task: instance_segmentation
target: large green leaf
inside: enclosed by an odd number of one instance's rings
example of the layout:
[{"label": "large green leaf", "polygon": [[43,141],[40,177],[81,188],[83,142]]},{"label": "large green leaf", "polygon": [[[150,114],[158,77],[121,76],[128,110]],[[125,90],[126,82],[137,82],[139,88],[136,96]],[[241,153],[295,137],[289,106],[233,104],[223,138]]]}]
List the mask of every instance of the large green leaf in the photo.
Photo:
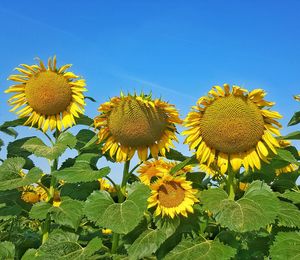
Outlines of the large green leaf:
[{"label": "large green leaf", "polygon": [[0,182],[2,181],[11,180],[11,179],[20,177],[20,172],[25,164],[25,159],[20,157],[16,157],[14,158],[9,158],[4,161],[0,166]]},{"label": "large green leaf", "polygon": [[300,164],[298,162],[290,151],[283,149],[277,149],[277,154],[276,158],[278,158],[284,161],[298,165]]},{"label": "large green leaf", "polygon": [[63,225],[68,226],[72,228],[77,229],[83,216],[83,202],[75,200],[66,197],[61,199],[63,200],[59,206],[60,207],[51,207],[49,211],[54,222],[60,225]]},{"label": "large green leaf", "polygon": [[90,182],[72,183],[66,183],[62,186],[61,193],[60,191],[61,196],[68,196],[73,199],[85,201],[87,198],[93,191],[98,190],[99,190],[100,185],[98,181],[92,181],[94,182]]},{"label": "large green leaf", "polygon": [[282,194],[280,196],[289,200],[296,204],[300,204],[300,192],[296,191],[292,191],[288,190],[286,191]]},{"label": "large green leaf", "polygon": [[201,241],[195,241],[184,239],[164,258],[167,260],[188,260],[193,259],[202,260],[200,259],[207,260],[217,260],[221,259],[224,260],[233,258],[236,253],[236,249],[229,246],[225,245],[218,241],[207,240]]},{"label": "large green leaf", "polygon": [[12,242],[6,241],[2,242],[0,242],[0,257],[1,259],[10,260],[14,260],[15,258],[15,246]]},{"label": "large green leaf", "polygon": [[82,149],[90,140],[96,136],[96,134],[95,132],[88,129],[82,129],[77,133],[76,137],[77,141],[75,148],[78,150]]},{"label": "large green leaf", "polygon": [[300,232],[282,232],[278,233],[273,244],[270,248],[270,256],[272,260],[283,260],[281,259],[290,260],[295,260],[300,258]]},{"label": "large green leaf", "polygon": [[6,220],[12,218],[21,214],[22,210],[23,210],[21,206],[15,203],[13,204],[6,204],[2,203],[1,205],[0,203],[0,220]]},{"label": "large green leaf", "polygon": [[96,162],[98,161],[99,157],[99,155],[95,154],[81,154],[76,158],[75,163],[72,167],[63,168],[62,170],[56,171],[52,173],[58,180],[63,180],[69,183],[89,182],[94,181],[105,176],[110,173],[110,169],[109,167],[105,167],[101,169],[97,170],[99,169],[94,170]]},{"label": "large green leaf", "polygon": [[269,224],[274,222],[279,210],[279,201],[278,199],[268,186],[260,181],[255,181],[249,185],[249,187],[243,197],[236,201],[230,200],[225,192],[219,188],[207,190],[202,192],[201,200],[205,209],[207,209],[213,212],[215,218],[218,223],[234,231],[243,232],[257,230]]},{"label": "large green leaf", "polygon": [[292,227],[300,227],[300,210],[294,205],[288,202],[280,201],[280,207],[278,215],[278,224],[279,226]]},{"label": "large green leaf", "polygon": [[45,202],[41,201],[42,202],[35,203],[32,207],[29,213],[30,218],[35,219],[42,220],[46,219],[46,217],[48,213],[52,206],[50,203]]},{"label": "large green leaf", "polygon": [[53,160],[57,158],[64,153],[67,148],[74,148],[76,144],[77,141],[75,136],[68,132],[64,132],[58,137],[57,141],[54,145],[50,147],[45,144],[42,140],[36,137],[34,137],[28,140],[23,144],[21,148],[22,148],[36,155],[36,156],[46,158],[50,160]]},{"label": "large green leaf", "polygon": [[93,126],[94,120],[89,117],[85,115],[81,115],[79,118],[75,118],[76,125],[82,125],[89,126]]},{"label": "large green leaf", "polygon": [[148,257],[155,253],[158,249],[166,240],[168,238],[175,232],[179,224],[179,218],[178,221],[174,220],[164,222],[161,227],[159,227],[156,229],[148,229],[143,232],[129,247],[128,249],[129,259],[141,259],[144,257]]},{"label": "large green leaf", "polygon": [[136,227],[143,217],[147,205],[146,202],[149,195],[149,191],[145,192],[146,190],[145,185],[136,185],[135,189],[130,193],[130,194],[125,202],[121,203],[115,203],[110,196],[106,191],[96,191],[91,194],[86,201],[84,211],[86,215],[90,220],[95,222],[99,226],[111,229],[112,231],[117,233],[126,234],[130,231],[135,227]]},{"label": "large green leaf", "polygon": [[189,157],[180,163],[173,167],[170,171],[171,174],[174,174],[186,166],[189,165],[194,164],[199,162],[197,160],[194,154],[192,157]]},{"label": "large green leaf", "polygon": [[30,249],[26,252],[22,258],[22,260],[40,259],[55,260],[59,259],[70,260],[80,260],[97,259],[93,257],[96,252],[103,247],[101,239],[97,237],[93,238],[87,245],[84,249],[78,242],[78,235],[68,232],[61,230],[54,230],[50,235],[48,239],[41,247],[36,250]]},{"label": "large green leaf", "polygon": [[13,178],[8,180],[2,181],[0,183],[0,190],[10,190],[24,186],[35,183],[41,178],[43,174],[41,170],[39,168],[35,167],[28,172],[28,173],[23,176],[25,177],[19,176],[17,178]]},{"label": "large green leaf", "polygon": [[281,139],[286,140],[299,140],[300,138],[300,131],[296,131],[294,132],[288,134],[288,135],[281,137]]},{"label": "large green leaf", "polygon": [[183,161],[187,159],[188,157],[183,155],[183,154],[176,150],[171,148],[170,150],[166,152],[166,158],[170,160],[181,161]]}]

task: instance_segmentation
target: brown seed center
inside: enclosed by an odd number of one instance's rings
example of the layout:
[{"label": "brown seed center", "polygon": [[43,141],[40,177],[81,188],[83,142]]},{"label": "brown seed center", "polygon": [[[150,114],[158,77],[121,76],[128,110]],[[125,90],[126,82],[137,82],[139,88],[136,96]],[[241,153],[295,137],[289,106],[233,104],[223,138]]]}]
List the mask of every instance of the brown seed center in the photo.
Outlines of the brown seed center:
[{"label": "brown seed center", "polygon": [[148,108],[144,103],[140,102],[134,98],[129,99],[124,99],[113,109],[108,117],[108,124],[110,131],[115,139],[122,145],[133,147],[144,146],[148,146],[153,144],[160,139],[167,125],[166,114],[158,108],[156,109],[150,106]]},{"label": "brown seed center", "polygon": [[218,99],[209,106],[206,109],[200,121],[200,129],[203,139],[208,146],[222,152],[230,154],[244,152],[255,147],[258,142],[261,138],[264,132],[264,120],[259,109],[256,105],[246,98],[233,96],[230,96]]},{"label": "brown seed center", "polygon": [[158,190],[158,200],[162,206],[169,208],[176,207],[180,205],[184,199],[185,197],[185,190],[177,183],[173,181],[169,181],[161,185],[159,189]]},{"label": "brown seed center", "polygon": [[63,76],[51,71],[47,71],[45,72],[41,72],[37,74],[30,78],[26,84],[25,91],[26,98],[30,106],[37,112],[44,115],[53,115],[58,114],[62,112],[67,108],[71,101],[72,97],[72,93],[71,88],[68,84],[67,80]]}]

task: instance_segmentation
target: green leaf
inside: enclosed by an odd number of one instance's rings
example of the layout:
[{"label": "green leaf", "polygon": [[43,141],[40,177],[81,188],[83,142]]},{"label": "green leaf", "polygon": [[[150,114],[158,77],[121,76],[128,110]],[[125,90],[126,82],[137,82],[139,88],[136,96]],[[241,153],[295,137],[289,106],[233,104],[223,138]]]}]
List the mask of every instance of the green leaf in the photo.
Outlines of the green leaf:
[{"label": "green leaf", "polygon": [[174,174],[186,166],[189,165],[193,164],[198,163],[198,162],[195,155],[193,155],[193,156],[186,159],[182,162],[173,167],[170,171],[170,174]]},{"label": "green leaf", "polygon": [[52,206],[50,203],[45,202],[41,201],[42,202],[35,203],[32,207],[29,213],[29,217],[33,219],[43,220],[46,219],[47,215],[49,211]]},{"label": "green leaf", "polygon": [[34,154],[39,157],[48,158],[46,159],[52,160],[56,159],[65,152],[65,151],[68,147],[70,148],[74,148],[76,144],[77,141],[75,136],[68,132],[63,132],[58,138],[56,143],[51,147],[47,146],[42,140],[36,137],[30,139],[25,142],[21,148],[22,148]]},{"label": "green leaf", "polygon": [[[143,218],[145,206],[145,194],[141,194],[140,190],[145,188],[142,186],[138,186],[137,191],[133,191],[125,202],[121,203],[115,203],[110,196],[106,191],[96,191],[91,194],[86,201],[84,211],[86,215],[90,220],[95,222],[99,226],[110,229],[114,232],[122,234],[125,234],[132,230],[141,220]],[[143,196],[143,199],[139,198],[138,195]]]},{"label": "green leaf", "polygon": [[128,249],[129,259],[143,259],[141,258],[146,257],[150,256],[158,250],[158,249],[166,240],[168,238],[175,232],[179,224],[179,221],[171,220],[170,222],[166,221],[164,222],[160,228],[154,229],[148,229],[143,232],[130,246]]},{"label": "green leaf", "polygon": [[29,158],[28,157],[33,153],[29,152],[23,148],[22,147],[25,142],[34,137],[27,137],[25,138],[19,139],[13,142],[10,142],[7,147],[7,156],[8,158],[13,157],[21,157],[25,159],[26,161],[25,165],[23,166],[24,168],[29,170],[34,167],[34,165],[33,161]]},{"label": "green leaf", "polygon": [[287,174],[281,174],[275,178],[272,184],[272,189],[276,191],[278,191],[282,193],[289,189],[295,188],[296,184],[297,186],[296,182],[299,176],[300,176],[300,172],[298,171],[294,171],[296,172],[291,172]]},{"label": "green leaf", "polygon": [[207,240],[203,241],[193,241],[185,239],[180,242],[165,258],[165,260],[186,260],[195,259],[199,260],[216,259],[214,260],[220,259],[224,260],[233,258],[236,253],[235,249],[225,245],[218,241]]},{"label": "green leaf", "polygon": [[294,205],[288,202],[280,201],[280,207],[278,215],[278,226],[293,227],[300,227],[300,210]]},{"label": "green leaf", "polygon": [[93,126],[94,120],[89,117],[85,115],[81,115],[79,118],[75,118],[76,125],[82,125],[89,126]]},{"label": "green leaf", "polygon": [[270,248],[270,256],[272,260],[280,260],[284,259],[286,260],[299,259],[300,255],[300,232],[279,232],[277,235],[273,244]]},{"label": "green leaf", "polygon": [[51,218],[55,221],[54,222],[60,225],[63,225],[68,226],[72,228],[77,229],[80,223],[80,221],[83,215],[83,204],[81,201],[73,200],[69,198],[65,197],[63,197],[61,203],[59,207],[52,207],[48,210],[51,214]]},{"label": "green leaf", "polygon": [[0,220],[6,220],[14,217],[20,215],[23,209],[22,209],[20,205],[13,203],[15,204],[6,204],[2,203],[4,204],[0,204]]},{"label": "green leaf", "polygon": [[77,141],[75,148],[75,149],[79,150],[83,148],[92,138],[96,136],[95,132],[92,131],[87,129],[82,129],[77,133],[76,137]]},{"label": "green leaf", "polygon": [[0,131],[6,134],[14,137],[15,139],[18,135],[17,131],[11,128],[2,128],[4,129],[0,129]]},{"label": "green leaf", "polygon": [[76,159],[75,163],[72,167],[66,168],[63,169],[58,171],[54,171],[52,174],[59,180],[63,180],[69,183],[89,182],[94,181],[105,176],[110,173],[110,169],[109,167],[105,167],[101,169],[97,170],[92,169],[92,167],[95,168],[95,165],[99,158],[99,155],[95,154],[80,154]]},{"label": "green leaf", "polygon": [[280,196],[289,200],[296,204],[300,204],[300,192],[287,190],[288,191],[286,191],[282,194]]},{"label": "green leaf", "polygon": [[89,100],[93,102],[97,102],[95,99],[89,96],[85,96],[84,98]]},{"label": "green leaf", "polygon": [[25,159],[20,157],[15,157],[17,158],[9,158],[4,161],[0,167],[0,181],[11,180],[9,179],[20,177],[20,172],[25,164]]},{"label": "green leaf", "polygon": [[0,182],[0,190],[10,190],[24,186],[35,183],[41,178],[43,174],[41,170],[39,168],[35,167],[28,172],[28,173],[24,175],[24,177],[19,176],[19,177],[3,181]]},{"label": "green leaf", "polygon": [[298,165],[300,164],[298,162],[290,151],[282,149],[277,149],[277,157],[278,157],[284,161]]},{"label": "green leaf", "polygon": [[14,120],[10,121],[8,121],[4,122],[1,126],[0,124],[0,128],[1,130],[4,129],[11,127],[14,127],[21,126],[26,122],[27,118],[21,118],[19,119]]},{"label": "green leaf", "polygon": [[204,208],[212,211],[217,222],[233,231],[242,232],[257,230],[269,224],[274,222],[279,210],[279,201],[278,199],[268,186],[260,181],[255,181],[249,185],[249,187],[243,197],[236,201],[229,200],[222,189],[212,189],[203,191],[201,197]]},{"label": "green leaf", "polygon": [[93,191],[98,190],[100,186],[98,181],[92,181],[94,182],[78,183],[65,183],[62,187],[61,192],[61,196],[68,196],[73,199],[85,201],[87,198]]},{"label": "green leaf", "polygon": [[0,242],[0,257],[1,259],[10,260],[14,260],[15,256],[15,246],[12,242],[6,241],[2,242]]},{"label": "green leaf", "polygon": [[0,139],[0,152],[2,148],[2,146],[4,146],[4,143],[2,139]]},{"label": "green leaf", "polygon": [[170,150],[166,152],[166,158],[170,160],[181,161],[183,161],[187,159],[188,157],[183,155],[183,154],[176,150],[171,148]]},{"label": "green leaf", "polygon": [[288,124],[288,126],[292,126],[298,124],[300,121],[300,111],[297,111],[297,113],[296,111],[290,120]]},{"label": "green leaf", "polygon": [[145,210],[146,210],[148,205],[147,200],[150,196],[150,192],[151,194],[149,187],[141,183],[137,182],[135,182],[135,183],[128,187],[128,196],[127,200],[131,200],[132,201],[137,205],[139,209],[141,214],[143,214]]},{"label": "green leaf", "polygon": [[294,132],[287,134],[289,135],[283,136],[280,138],[283,140],[299,140],[300,138],[300,131],[296,131]]}]

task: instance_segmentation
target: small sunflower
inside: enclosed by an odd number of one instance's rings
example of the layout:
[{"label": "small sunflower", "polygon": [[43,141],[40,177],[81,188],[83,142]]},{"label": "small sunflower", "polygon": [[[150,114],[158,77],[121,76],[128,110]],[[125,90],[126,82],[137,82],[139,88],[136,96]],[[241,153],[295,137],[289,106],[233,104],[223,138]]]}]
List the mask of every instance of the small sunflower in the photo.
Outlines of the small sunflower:
[{"label": "small sunflower", "polygon": [[49,129],[54,130],[56,127],[59,131],[64,127],[69,127],[75,124],[74,117],[78,117],[84,113],[84,108],[85,104],[83,92],[86,91],[85,79],[78,79],[79,77],[71,72],[65,71],[73,65],[67,64],[59,68],[56,65],[56,58],[54,55],[53,59],[49,58],[47,68],[40,59],[39,65],[33,65],[21,64],[22,68],[15,69],[22,74],[11,75],[8,79],[17,82],[8,88],[4,93],[16,93],[7,101],[14,107],[9,111],[15,111],[19,109],[16,113],[20,118],[29,117],[23,125],[36,125],[45,132]]},{"label": "small sunflower", "polygon": [[104,141],[103,153],[108,151],[111,157],[115,156],[117,162],[125,161],[131,159],[136,150],[141,161],[146,161],[148,156],[148,148],[153,157],[157,158],[159,153],[164,157],[166,152],[173,146],[172,140],[177,140],[175,123],[179,124],[182,122],[179,118],[178,111],[170,104],[159,99],[152,100],[151,95],[129,95],[125,96],[121,93],[121,97],[117,97],[111,98],[109,102],[102,103],[98,110],[101,114],[94,119],[95,127],[99,129],[98,137],[100,142]]},{"label": "small sunflower", "polygon": [[[157,160],[146,161],[140,166],[137,172],[139,173],[139,177],[142,183],[146,185],[150,185],[151,181],[151,178],[156,176],[160,177],[164,174],[168,174],[171,169],[179,163],[175,162],[172,162],[168,161],[168,162],[161,158]],[[188,165],[183,168],[176,173],[179,174],[184,174],[191,171],[192,170],[192,166]]]},{"label": "small sunflower", "polygon": [[296,164],[290,164],[286,166],[275,170],[275,172],[277,176],[283,173],[290,173],[295,171],[299,169],[299,165],[298,167]]},{"label": "small sunflower", "polygon": [[26,202],[33,204],[38,202],[41,201],[47,201],[48,196],[47,193],[42,187],[38,186],[29,185],[22,188],[22,190],[21,199]]},{"label": "small sunflower", "polygon": [[247,172],[249,167],[261,169],[261,161],[269,162],[267,157],[271,151],[275,154],[277,153],[275,148],[280,146],[273,134],[280,136],[279,128],[282,126],[275,120],[283,117],[277,112],[268,110],[263,107],[272,107],[275,103],[264,100],[265,92],[261,89],[256,89],[250,92],[237,86],[233,86],[231,92],[228,84],[224,84],[224,88],[216,86],[208,92],[208,96],[201,97],[186,118],[184,124],[188,129],[182,133],[187,136],[185,143],[188,143],[191,150],[196,148],[196,156],[200,163],[204,163],[209,166],[216,159],[222,175],[227,171],[228,165],[230,163],[234,171],[238,171],[242,165]]},{"label": "small sunflower", "polygon": [[163,176],[150,185],[151,195],[148,200],[148,208],[156,207],[154,214],[155,216],[162,215],[162,217],[167,216],[173,218],[177,215],[182,215],[186,217],[188,212],[193,213],[193,206],[195,202],[199,202],[195,195],[198,192],[194,189],[192,189],[192,182],[186,180],[184,176],[163,175]]},{"label": "small sunflower", "polygon": [[115,192],[115,190],[114,186],[111,185],[107,180],[103,178],[99,178],[98,181],[100,186],[100,190],[104,190],[110,192],[110,193]]}]

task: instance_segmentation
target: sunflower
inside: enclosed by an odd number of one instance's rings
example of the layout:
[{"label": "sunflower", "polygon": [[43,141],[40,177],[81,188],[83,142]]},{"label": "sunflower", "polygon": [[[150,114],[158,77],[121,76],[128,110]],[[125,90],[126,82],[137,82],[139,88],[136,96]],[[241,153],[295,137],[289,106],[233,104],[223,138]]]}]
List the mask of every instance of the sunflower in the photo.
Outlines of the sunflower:
[{"label": "sunflower", "polygon": [[151,195],[148,200],[148,208],[156,207],[154,214],[155,216],[162,215],[162,217],[167,216],[173,218],[177,215],[182,215],[186,217],[188,212],[193,213],[193,206],[195,202],[199,202],[195,195],[198,192],[194,189],[192,189],[192,182],[186,180],[184,176],[163,175],[163,176],[150,185]]},{"label": "sunflower", "polygon": [[32,204],[36,203],[40,201],[47,201],[48,196],[47,193],[42,187],[38,186],[29,185],[22,188],[22,190],[21,199],[26,202],[28,203],[32,203]]},{"label": "sunflower", "polygon": [[59,68],[56,65],[56,58],[54,55],[53,59],[49,58],[47,68],[41,60],[39,60],[39,65],[33,65],[21,64],[22,68],[15,68],[21,74],[11,75],[8,79],[17,82],[8,88],[4,93],[16,93],[7,101],[14,107],[9,111],[14,111],[19,110],[15,113],[21,118],[28,117],[24,125],[36,126],[46,132],[49,128],[52,130],[56,128],[60,130],[64,127],[69,127],[75,124],[75,117],[79,117],[84,111],[85,102],[83,92],[86,91],[84,79],[78,79],[79,77],[71,72],[65,71],[73,65],[67,64]]},{"label": "sunflower", "polygon": [[[154,176],[160,177],[164,174],[168,174],[171,169],[179,163],[175,162],[167,162],[161,158],[157,160],[147,161],[146,161],[140,166],[137,172],[139,173],[139,177],[142,183],[146,185],[150,185],[152,177],[156,177]],[[184,174],[191,171],[192,170],[192,166],[188,165],[183,168],[176,173],[179,174]]]},{"label": "sunflower", "polygon": [[275,172],[277,176],[283,173],[288,173],[293,172],[299,169],[299,167],[295,164],[290,164],[286,166],[275,170]]},{"label": "sunflower", "polygon": [[121,93],[121,97],[113,97],[107,102],[101,104],[98,110],[101,114],[94,119],[95,127],[99,129],[98,138],[100,143],[104,140],[103,153],[109,151],[110,156],[115,158],[117,162],[125,161],[131,159],[136,150],[141,161],[146,161],[148,156],[148,148],[153,158],[158,158],[158,153],[165,157],[165,152],[169,150],[173,145],[172,141],[177,140],[175,123],[180,124],[181,120],[179,118],[178,111],[170,104],[159,99],[152,100],[151,95],[129,95],[125,96]]},{"label": "sunflower", "polygon": [[231,92],[228,84],[224,84],[224,87],[216,86],[208,92],[207,96],[201,97],[186,118],[184,124],[188,129],[182,133],[187,136],[184,143],[188,143],[191,150],[196,148],[196,156],[200,163],[204,163],[209,166],[216,159],[222,175],[227,171],[229,162],[235,172],[243,165],[247,172],[250,166],[252,170],[261,168],[261,161],[269,162],[267,156],[271,153],[276,154],[276,147],[280,146],[273,134],[280,136],[279,128],[282,126],[275,120],[283,117],[277,112],[268,110],[263,107],[272,107],[275,103],[264,100],[265,92],[261,89],[256,89],[250,92],[237,86],[233,86]]},{"label": "sunflower", "polygon": [[116,191],[114,187],[114,186],[111,185],[107,180],[103,178],[99,178],[98,180],[100,188],[100,190],[104,190],[109,192],[112,193]]}]

